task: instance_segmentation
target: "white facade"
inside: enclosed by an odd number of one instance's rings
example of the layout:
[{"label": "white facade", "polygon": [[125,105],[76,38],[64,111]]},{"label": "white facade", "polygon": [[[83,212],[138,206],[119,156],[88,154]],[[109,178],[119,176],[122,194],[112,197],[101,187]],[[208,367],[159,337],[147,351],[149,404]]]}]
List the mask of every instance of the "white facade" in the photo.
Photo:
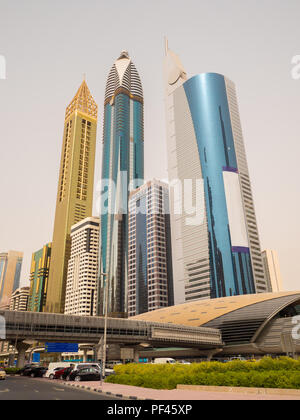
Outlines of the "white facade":
[{"label": "white facade", "polygon": [[[178,209],[176,199],[176,180],[180,180],[182,187],[184,180],[202,180],[202,174],[197,145],[192,119],[184,90],[182,86],[187,79],[186,73],[177,55],[167,48],[164,68],[165,72],[165,102],[167,121],[168,174],[170,186],[170,210],[172,237],[173,276],[174,282],[174,305],[186,302],[186,292],[189,300],[209,298],[210,288],[210,273],[207,224],[205,207],[201,209],[204,220],[202,224],[190,225],[186,222],[189,216],[183,211],[184,194]],[[193,185],[193,198],[194,200],[197,186]],[[200,274],[199,280],[194,279]]]},{"label": "white facade", "polygon": [[[170,186],[170,198],[174,284],[174,296],[175,304],[180,304],[192,300],[211,298],[212,278],[216,276],[216,266],[211,266],[212,258],[210,254],[210,243],[214,240],[209,235],[208,218],[209,202],[205,198],[203,172],[205,168],[201,164],[193,119],[185,88],[188,78],[180,59],[166,45],[166,54],[164,64],[165,88],[165,104],[167,135],[168,167],[168,175]],[[244,145],[234,83],[224,77],[233,138],[238,170],[232,171],[225,168],[223,172],[223,177],[232,249],[249,249],[255,290],[257,293],[269,291],[266,282],[261,254],[260,244]],[[185,199],[185,191],[184,184],[185,180],[192,180],[193,188],[191,196],[197,207],[196,195],[201,198],[201,207],[202,221],[193,225],[188,222],[189,215],[184,207]],[[182,187],[181,202],[176,199],[176,182]]]},{"label": "white facade", "polygon": [[257,224],[251,185],[248,168],[242,130],[240,122],[239,112],[235,86],[233,82],[226,78],[225,79],[227,96],[232,128],[237,160],[238,164],[243,202],[246,221],[246,225],[250,248],[252,267],[256,290],[257,293],[263,293],[271,291],[268,286],[265,275],[261,252],[260,242]]},{"label": "white facade", "polygon": [[274,250],[267,249],[262,252],[262,256],[265,269],[266,278],[269,284],[270,291],[275,292],[279,292],[283,291],[283,287],[282,280],[279,263],[278,255],[276,251]]},{"label": "white facade", "polygon": [[28,305],[29,296],[30,288],[28,287],[21,287],[23,288],[18,288],[12,295],[10,299],[10,305],[9,310],[14,311],[27,311]]},{"label": "white facade", "polygon": [[96,315],[97,294],[98,264],[99,238],[99,231],[100,221],[98,217],[88,217],[71,227],[71,254],[68,266],[68,272],[66,288],[65,310],[65,314],[69,315],[90,316]]}]

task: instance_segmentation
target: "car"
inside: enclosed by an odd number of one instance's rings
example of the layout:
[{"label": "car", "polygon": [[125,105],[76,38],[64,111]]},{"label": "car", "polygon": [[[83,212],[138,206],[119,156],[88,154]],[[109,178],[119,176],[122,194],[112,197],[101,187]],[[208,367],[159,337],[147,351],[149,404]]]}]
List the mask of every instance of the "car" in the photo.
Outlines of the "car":
[{"label": "car", "polygon": [[154,360],[154,364],[172,364],[176,363],[176,360],[172,358],[155,358]]},{"label": "car", "polygon": [[52,362],[48,364],[48,369],[44,376],[45,378],[54,379],[54,375],[56,371],[66,368],[70,367],[72,363],[68,362]]},{"label": "car", "polygon": [[73,380],[77,382],[80,381],[95,381],[100,380],[100,370],[99,370],[95,368],[92,367],[88,368],[81,368],[77,370],[74,370],[69,376],[69,380]]},{"label": "car", "polygon": [[61,367],[56,367],[52,369],[48,369],[45,374],[44,377],[47,378],[51,379],[51,380],[55,378],[55,373],[59,371],[62,371],[68,367],[64,367],[60,366]]},{"label": "car", "polygon": [[[101,368],[98,366],[84,366],[80,365],[76,367],[78,368],[77,369],[73,369],[69,372],[65,372],[62,376],[62,378],[68,380],[66,381],[71,381],[75,380],[76,377],[76,376],[80,376],[80,378],[81,378],[82,372],[93,372],[93,373],[97,372],[98,377],[96,378],[90,379],[79,379],[78,377],[76,380],[95,380],[99,379],[100,381]],[[115,374],[115,370],[106,367],[105,372],[105,377]]]},{"label": "car", "polygon": [[246,361],[246,358],[245,358],[241,356],[234,356],[236,357],[232,357],[228,360],[231,361],[235,361],[237,360],[242,361]]},{"label": "car", "polygon": [[[69,367],[65,368],[63,368],[59,370],[57,370],[54,374],[54,378],[52,379],[62,379],[62,376],[65,374],[67,375],[68,374],[71,372],[71,368]],[[65,377],[63,378],[64,380],[65,378]]]},{"label": "car", "polygon": [[21,375],[22,376],[27,376],[28,371],[33,367],[37,366],[37,364],[30,363],[32,364],[26,364],[23,368],[19,369],[17,373]]},{"label": "car", "polygon": [[0,380],[5,380],[6,378],[6,373],[4,369],[2,368],[0,368]]},{"label": "car", "polygon": [[43,377],[47,370],[48,369],[42,366],[33,366],[30,368],[25,370],[23,376],[29,376],[33,378],[38,377]]}]

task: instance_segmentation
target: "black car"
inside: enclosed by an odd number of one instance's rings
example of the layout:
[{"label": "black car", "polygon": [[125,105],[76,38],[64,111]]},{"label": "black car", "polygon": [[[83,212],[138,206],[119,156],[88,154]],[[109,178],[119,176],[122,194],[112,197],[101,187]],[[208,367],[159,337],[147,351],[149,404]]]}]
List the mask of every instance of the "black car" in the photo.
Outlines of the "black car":
[{"label": "black car", "polygon": [[22,376],[39,377],[43,377],[47,370],[47,368],[39,366],[33,366],[26,368],[21,374]]},{"label": "black car", "polygon": [[23,368],[19,369],[17,373],[21,375],[22,376],[26,376],[27,372],[28,371],[34,367],[38,366],[36,365],[38,364],[26,364]]},{"label": "black car", "polygon": [[89,368],[84,368],[76,370],[73,370],[70,374],[68,378],[71,382],[72,380],[77,381],[95,381],[100,380],[100,370],[91,367]]}]

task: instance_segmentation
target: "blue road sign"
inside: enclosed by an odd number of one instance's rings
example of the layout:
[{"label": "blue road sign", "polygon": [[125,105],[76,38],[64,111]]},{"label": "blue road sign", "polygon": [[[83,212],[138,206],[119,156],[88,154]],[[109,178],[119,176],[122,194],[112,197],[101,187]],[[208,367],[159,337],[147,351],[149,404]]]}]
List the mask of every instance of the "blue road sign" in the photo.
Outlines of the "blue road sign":
[{"label": "blue road sign", "polygon": [[47,343],[46,342],[45,347],[46,352],[51,353],[56,353],[73,352],[77,353],[78,351],[78,344],[70,343]]}]

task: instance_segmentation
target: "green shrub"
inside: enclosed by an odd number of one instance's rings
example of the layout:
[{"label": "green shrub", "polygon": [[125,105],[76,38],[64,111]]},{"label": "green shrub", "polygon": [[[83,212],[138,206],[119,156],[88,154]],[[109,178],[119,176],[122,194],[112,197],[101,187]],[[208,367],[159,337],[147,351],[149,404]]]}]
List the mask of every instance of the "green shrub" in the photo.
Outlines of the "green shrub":
[{"label": "green shrub", "polygon": [[268,356],[259,361],[244,361],[236,360],[228,363],[214,362],[210,362],[194,363],[190,365],[176,364],[135,364],[119,365],[115,367],[116,375],[109,376],[106,380],[107,382],[131,385],[156,389],[174,389],[178,384],[197,385],[206,385],[240,387],[293,388],[300,389],[300,362],[286,357],[281,357],[277,359],[273,359]]},{"label": "green shrub", "polygon": [[19,370],[19,368],[11,367],[7,368],[5,368],[6,375],[7,374],[11,374],[9,375],[16,374]]}]

